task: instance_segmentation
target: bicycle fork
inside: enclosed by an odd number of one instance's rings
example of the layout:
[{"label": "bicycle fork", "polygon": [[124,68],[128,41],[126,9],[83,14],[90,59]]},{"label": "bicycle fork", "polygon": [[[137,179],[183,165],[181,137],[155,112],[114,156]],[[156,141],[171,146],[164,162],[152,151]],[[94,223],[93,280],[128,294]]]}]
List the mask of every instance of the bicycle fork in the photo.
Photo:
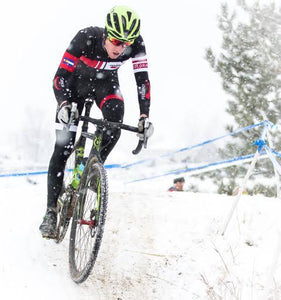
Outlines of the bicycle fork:
[{"label": "bicycle fork", "polygon": [[[77,221],[79,225],[84,225],[88,226],[91,231],[91,236],[94,237],[95,235],[95,228],[97,227],[99,219],[99,215],[101,200],[101,185],[100,178],[91,177],[92,173],[88,173],[89,177],[90,178],[84,179],[90,182],[87,182],[87,187],[85,190],[78,192],[80,193],[78,201],[78,207],[79,217]],[[72,186],[76,189],[78,188],[83,172],[85,168],[85,162],[91,163],[93,162],[92,158],[97,157],[96,161],[101,162],[99,155],[102,139],[102,130],[97,129],[96,133],[92,134],[87,132],[83,132],[82,135],[84,139],[89,138],[93,141],[93,145],[90,153],[88,158],[84,158],[84,147],[79,147],[77,154],[77,162],[72,183]],[[95,207],[92,208],[87,216],[84,216],[83,212],[83,208],[87,197],[88,192],[92,192],[96,193],[96,202]],[[87,166],[88,171],[91,166]],[[94,179],[94,181],[90,181]]]}]

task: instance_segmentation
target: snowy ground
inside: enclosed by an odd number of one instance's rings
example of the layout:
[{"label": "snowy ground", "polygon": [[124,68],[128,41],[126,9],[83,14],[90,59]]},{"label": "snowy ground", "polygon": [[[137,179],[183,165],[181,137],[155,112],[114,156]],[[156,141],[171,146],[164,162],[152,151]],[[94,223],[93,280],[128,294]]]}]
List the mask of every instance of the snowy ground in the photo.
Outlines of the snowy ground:
[{"label": "snowy ground", "polygon": [[38,229],[45,208],[46,176],[32,177],[33,185],[24,178],[1,178],[0,183],[2,198],[0,205],[0,215],[2,234],[0,253],[0,266],[1,298],[5,299],[102,300],[153,299],[157,300],[202,299],[237,299],[250,300],[281,299],[281,274],[279,257],[280,247],[279,214],[281,210],[281,201],[273,198],[243,196],[224,236],[219,234],[235,197],[219,196],[214,194],[185,192],[181,193],[167,193],[167,179],[156,180],[144,183],[124,184],[128,171],[108,170],[110,185],[108,216],[102,246],[93,272],[85,283],[77,285],[71,281],[68,270],[68,237],[59,245],[41,238]]},{"label": "snowy ground", "polygon": [[[102,246],[93,272],[85,283],[77,285],[71,281],[68,269],[68,237],[59,245],[41,238],[38,228],[44,213],[46,202],[46,176],[9,178],[0,178],[1,199],[0,204],[1,243],[0,252],[0,299],[41,300],[183,300],[237,300],[281,300],[281,275],[279,255],[281,240],[279,214],[281,210],[281,201],[277,199],[243,196],[224,236],[218,234],[232,205],[234,198],[212,194],[207,182],[202,182],[200,188],[210,193],[166,193],[173,177],[160,177],[153,180],[124,184],[131,180],[177,169],[182,166],[171,160],[169,168],[161,162],[130,171],[109,170],[110,189],[108,214]],[[78,30],[90,25],[103,26],[105,14],[117,1],[108,1],[93,8],[93,1],[83,0],[80,6],[90,8],[75,11],[75,22],[72,17],[76,1],[49,1],[41,2],[31,0],[27,1],[5,1],[1,35],[9,49],[9,59],[2,60],[1,87],[2,111],[13,113],[13,121],[9,113],[2,114],[1,120],[6,126],[1,126],[0,174],[25,170],[25,166],[33,166],[35,171],[45,168],[53,148],[55,101],[51,86],[51,81],[61,59],[62,53]],[[149,149],[161,145],[161,153],[198,143],[222,134],[229,117],[225,112],[227,97],[222,90],[219,78],[213,72],[204,58],[206,47],[219,48],[221,36],[217,28],[216,16],[219,12],[220,1],[184,1],[162,2],[160,15],[158,1],[128,1],[143,17],[142,34],[145,39],[149,57],[150,75],[153,88],[151,118],[156,130]],[[120,81],[126,102],[125,123],[136,124],[139,112],[136,100],[136,89],[130,62],[120,69]],[[167,43],[159,50],[159,41],[166,41],[169,35],[185,49],[183,58],[167,70],[167,53],[173,52],[178,43]],[[119,147],[134,149],[135,140],[132,145],[119,141],[111,156],[112,163],[127,161],[128,151],[117,151]],[[209,157],[216,159],[214,150],[205,148]],[[180,31],[173,28],[186,28],[185,39]],[[188,92],[183,98],[182,87],[188,86]],[[3,57],[7,57],[7,47],[3,47]],[[198,152],[199,163],[203,163],[202,154]],[[161,27],[155,25],[155,15],[160,16],[157,20]],[[11,102],[17,109],[11,110]],[[29,88],[32,80],[32,94]]]}]

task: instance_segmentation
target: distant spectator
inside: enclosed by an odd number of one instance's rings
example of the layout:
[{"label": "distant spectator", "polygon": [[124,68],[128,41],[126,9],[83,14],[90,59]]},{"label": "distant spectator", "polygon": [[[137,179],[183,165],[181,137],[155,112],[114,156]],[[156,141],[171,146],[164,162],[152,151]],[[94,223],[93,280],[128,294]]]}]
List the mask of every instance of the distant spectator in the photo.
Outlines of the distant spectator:
[{"label": "distant spectator", "polygon": [[173,182],[174,184],[173,186],[168,189],[168,191],[183,191],[183,188],[185,181],[184,177],[178,177],[180,178],[175,178]]}]

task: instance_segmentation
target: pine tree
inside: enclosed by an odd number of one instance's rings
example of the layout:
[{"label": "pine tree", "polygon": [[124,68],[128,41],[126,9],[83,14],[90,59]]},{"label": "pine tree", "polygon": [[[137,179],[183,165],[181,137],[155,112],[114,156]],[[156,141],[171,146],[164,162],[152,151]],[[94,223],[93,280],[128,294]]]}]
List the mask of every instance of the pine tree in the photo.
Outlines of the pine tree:
[{"label": "pine tree", "polygon": [[[238,1],[239,14],[235,11],[230,12],[227,4],[221,5],[221,14],[219,18],[219,28],[222,33],[222,45],[220,54],[216,56],[211,48],[206,49],[206,58],[213,70],[219,73],[222,79],[223,88],[230,97],[228,101],[226,110],[233,118],[233,124],[227,125],[227,129],[230,133],[234,128],[241,128],[258,123],[266,119],[275,124],[280,120],[281,110],[280,94],[281,90],[281,14],[274,3],[262,6],[257,2],[251,6],[246,5],[245,1]],[[260,134],[260,130],[250,130],[233,137],[232,142],[227,144],[225,148],[219,151],[222,158],[229,158],[253,153],[257,149],[251,146]],[[247,166],[231,167],[216,173],[216,181],[219,192],[226,192],[230,194],[235,186],[237,177],[245,176]],[[258,173],[268,176],[273,176],[273,169],[269,160],[262,160],[257,164]],[[259,185],[258,192],[266,191],[266,195],[272,195],[272,190]],[[280,137],[274,136],[274,144],[281,144]],[[227,177],[227,184],[223,183]]]}]

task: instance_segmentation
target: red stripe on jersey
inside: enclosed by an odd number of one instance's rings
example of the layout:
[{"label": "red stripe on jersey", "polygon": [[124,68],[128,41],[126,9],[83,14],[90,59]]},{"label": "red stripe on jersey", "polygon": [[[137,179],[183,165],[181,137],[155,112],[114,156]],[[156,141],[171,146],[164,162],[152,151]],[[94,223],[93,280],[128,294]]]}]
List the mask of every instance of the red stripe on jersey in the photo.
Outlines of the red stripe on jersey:
[{"label": "red stripe on jersey", "polygon": [[143,59],[135,60],[133,59],[132,61],[133,63],[137,63],[141,62],[142,63],[147,62],[147,59]]},{"label": "red stripe on jersey", "polygon": [[103,63],[102,61],[99,61],[97,67],[97,69],[100,69]]},{"label": "red stripe on jersey", "polygon": [[60,67],[70,72],[72,72],[74,71],[79,60],[79,58],[71,54],[66,51],[64,54],[59,67]]},{"label": "red stripe on jersey", "polygon": [[138,64],[134,63],[133,66],[133,68],[134,70],[139,69],[147,69],[148,68],[148,64],[146,63],[136,63]]},{"label": "red stripe on jersey", "polygon": [[101,102],[99,107],[100,107],[101,110],[105,102],[111,99],[118,99],[124,102],[124,100],[121,96],[114,94],[110,95],[109,95],[103,98],[103,100]]},{"label": "red stripe on jersey", "polygon": [[101,66],[103,62],[101,61],[94,60],[84,57],[86,56],[82,56],[81,55],[80,60],[88,66],[92,67],[93,68],[99,69]]}]

